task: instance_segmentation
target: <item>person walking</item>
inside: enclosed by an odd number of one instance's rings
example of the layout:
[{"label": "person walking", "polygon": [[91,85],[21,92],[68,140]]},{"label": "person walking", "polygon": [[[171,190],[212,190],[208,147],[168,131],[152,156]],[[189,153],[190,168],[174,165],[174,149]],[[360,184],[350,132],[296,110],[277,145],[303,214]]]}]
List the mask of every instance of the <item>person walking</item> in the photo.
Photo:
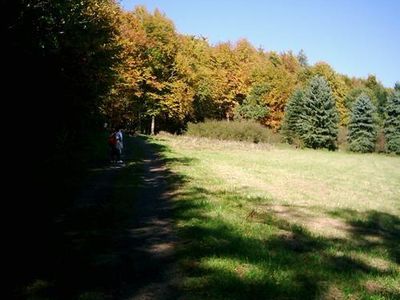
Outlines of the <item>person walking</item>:
[{"label": "person walking", "polygon": [[116,142],[117,159],[117,163],[123,163],[122,158],[122,152],[124,147],[123,142],[123,135],[122,130],[121,128],[117,128],[119,129],[115,132]]}]

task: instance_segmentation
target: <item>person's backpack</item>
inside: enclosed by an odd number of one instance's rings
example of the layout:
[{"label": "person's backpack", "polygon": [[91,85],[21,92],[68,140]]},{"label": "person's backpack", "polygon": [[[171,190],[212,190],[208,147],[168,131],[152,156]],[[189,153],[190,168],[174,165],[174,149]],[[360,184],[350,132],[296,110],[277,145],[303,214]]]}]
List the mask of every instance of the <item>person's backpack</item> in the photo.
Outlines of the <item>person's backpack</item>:
[{"label": "person's backpack", "polygon": [[117,144],[117,140],[116,135],[117,134],[113,133],[109,136],[108,140],[108,144],[112,146],[115,146]]}]

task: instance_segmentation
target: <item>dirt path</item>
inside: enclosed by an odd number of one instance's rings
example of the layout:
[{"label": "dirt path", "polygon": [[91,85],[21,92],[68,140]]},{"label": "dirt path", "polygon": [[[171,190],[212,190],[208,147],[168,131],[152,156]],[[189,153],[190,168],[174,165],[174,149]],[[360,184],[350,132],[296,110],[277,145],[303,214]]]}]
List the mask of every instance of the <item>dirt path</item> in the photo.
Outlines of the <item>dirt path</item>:
[{"label": "dirt path", "polygon": [[136,139],[136,145],[144,150],[145,155],[144,164],[144,171],[142,177],[142,183],[135,197],[135,211],[130,225],[126,232],[127,236],[123,237],[122,242],[122,246],[129,258],[125,261],[132,263],[133,272],[130,282],[126,283],[125,290],[122,294],[122,299],[177,299],[175,287],[176,275],[174,263],[174,250],[177,240],[173,230],[171,216],[171,204],[170,200],[171,194],[168,187],[166,179],[168,172],[163,162],[154,150],[143,139]]},{"label": "dirt path", "polygon": [[[127,162],[134,162],[135,167],[120,165],[109,165],[93,170],[93,175],[76,199],[74,209],[59,222],[65,240],[59,242],[64,255],[56,269],[62,271],[58,279],[61,296],[68,298],[67,293],[77,294],[88,293],[94,299],[177,299],[175,263],[174,251],[177,241],[173,229],[171,217],[172,212],[171,189],[167,182],[167,177],[171,175],[153,147],[142,136],[127,139],[125,158]],[[119,214],[114,212],[115,207],[111,203],[116,200],[117,189],[123,190],[127,209],[122,222]],[[134,159],[133,150],[144,153],[141,161]],[[134,176],[141,176],[140,181]]]}]

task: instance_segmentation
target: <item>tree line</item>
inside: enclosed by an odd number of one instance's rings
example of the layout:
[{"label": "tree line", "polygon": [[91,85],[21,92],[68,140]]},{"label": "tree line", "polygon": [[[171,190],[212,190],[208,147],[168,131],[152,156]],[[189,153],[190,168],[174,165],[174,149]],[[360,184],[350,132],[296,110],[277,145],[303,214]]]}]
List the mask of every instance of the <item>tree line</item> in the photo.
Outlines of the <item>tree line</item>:
[{"label": "tree line", "polygon": [[[12,94],[17,101],[12,101],[20,113],[20,118],[31,130],[47,132],[49,149],[56,150],[62,148],[64,152],[72,145],[78,145],[94,127],[106,122],[114,126],[123,126],[128,129],[150,132],[161,130],[183,132],[188,122],[200,122],[206,119],[228,120],[241,119],[252,119],[276,131],[293,132],[284,121],[285,111],[290,114],[291,109],[306,113],[309,103],[296,108],[290,108],[292,99],[301,98],[300,93],[309,94],[305,99],[310,99],[315,80],[326,82],[325,94],[329,91],[329,107],[335,110],[335,126],[351,127],[353,107],[361,95],[369,99],[374,108],[374,124],[383,127],[388,117],[388,102],[396,95],[395,89],[384,87],[373,74],[365,78],[357,78],[338,73],[328,64],[322,61],[310,66],[304,51],[294,54],[290,51],[279,53],[255,47],[245,39],[234,42],[224,42],[213,45],[204,37],[180,34],[176,30],[173,22],[158,10],[150,12],[143,6],[138,6],[132,11],[125,11],[113,0],[29,0],[3,1],[3,12],[7,12],[2,21],[6,31],[5,41],[7,57],[13,62],[8,70],[10,85],[24,80],[24,89],[14,90]],[[308,146],[317,147],[319,143],[309,141],[304,132],[305,127],[314,127],[305,118],[302,127],[303,133],[298,135]],[[37,155],[46,157],[47,151],[38,151]],[[319,111],[325,109],[322,103]]]},{"label": "tree line", "polygon": [[[308,86],[303,90],[298,88],[290,98],[285,108],[285,114],[281,129],[281,131],[288,143],[302,143],[306,146],[312,148],[327,148],[334,151],[337,147],[339,123],[340,117],[334,96],[328,82],[321,76],[317,75],[310,80]],[[349,145],[349,150],[356,152],[374,152],[379,130],[383,130],[383,135],[386,141],[386,151],[400,154],[400,85],[396,83],[394,91],[388,93],[387,102],[380,115],[376,107],[371,100],[370,96],[364,91],[356,98],[349,113],[349,118],[347,126],[348,132],[347,138]]]},{"label": "tree line", "polygon": [[[206,119],[253,119],[270,128],[288,134],[287,141],[291,142],[293,133],[284,120],[285,112],[290,111],[291,99],[300,97],[301,90],[309,94],[305,99],[310,99],[316,96],[312,90],[319,86],[321,97],[328,97],[329,101],[316,99],[305,101],[303,106],[298,106],[296,114],[302,118],[301,129],[297,136],[302,139],[305,145],[314,148],[325,147],[331,149],[336,149],[337,127],[349,127],[350,149],[356,151],[371,151],[378,128],[385,126],[386,137],[388,141],[388,150],[396,152],[398,141],[398,136],[391,138],[389,131],[399,132],[400,128],[387,122],[388,110],[396,101],[396,89],[385,88],[373,74],[365,78],[357,78],[338,73],[328,64],[322,61],[310,66],[303,50],[296,54],[290,51],[282,53],[257,49],[245,39],[211,45],[206,38],[176,33],[173,22],[158,10],[151,13],[141,5],[130,12],[120,11],[119,42],[122,48],[121,58],[122,64],[117,68],[118,79],[102,108],[103,113],[114,123],[123,123],[128,127],[135,127],[153,133],[155,129],[182,132],[188,122],[200,122]],[[358,98],[369,99],[371,119],[369,146],[356,146],[354,129],[356,125],[352,111],[360,105]],[[326,137],[316,132],[309,132],[318,130],[330,132]],[[317,124],[322,122],[329,127],[318,129]],[[321,120],[312,120],[311,115],[318,115]],[[321,101],[319,108],[314,108],[317,101]],[[362,128],[366,132],[370,129]]]}]

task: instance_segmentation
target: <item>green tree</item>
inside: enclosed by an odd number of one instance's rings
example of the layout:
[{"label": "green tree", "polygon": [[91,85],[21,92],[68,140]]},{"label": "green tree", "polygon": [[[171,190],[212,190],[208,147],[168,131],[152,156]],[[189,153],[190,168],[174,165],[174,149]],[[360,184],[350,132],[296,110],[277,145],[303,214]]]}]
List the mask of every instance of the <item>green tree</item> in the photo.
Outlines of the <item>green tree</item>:
[{"label": "green tree", "polygon": [[395,84],[394,89],[399,92],[400,92],[400,81],[397,81]]},{"label": "green tree", "polygon": [[290,98],[285,108],[285,114],[281,130],[283,135],[285,139],[288,143],[292,143],[295,138],[300,136],[301,132],[299,125],[300,116],[303,110],[304,100],[304,91],[297,89]]},{"label": "green tree", "polygon": [[349,128],[348,136],[349,148],[351,151],[358,152],[373,152],[377,134],[375,122],[374,118],[375,108],[372,103],[370,99],[367,95],[363,93],[359,96],[354,104],[352,111],[350,120],[348,128]]},{"label": "green tree", "polygon": [[375,75],[369,75],[367,79],[364,82],[366,88],[370,90],[373,94],[373,98],[371,98],[371,101],[375,104],[377,108],[377,111],[379,118],[381,124],[385,117],[385,109],[387,102],[388,93],[384,86],[378,81]]},{"label": "green tree", "polygon": [[300,64],[303,68],[307,68],[308,66],[308,59],[306,55],[304,50],[302,49],[298,52],[297,58]]},{"label": "green tree", "polygon": [[235,115],[240,119],[260,120],[266,117],[268,113],[268,109],[265,104],[262,97],[265,92],[265,86],[261,85],[254,86],[249,94],[243,102],[243,103],[237,106]]},{"label": "green tree", "polygon": [[345,104],[345,96],[348,92],[348,90],[344,80],[340,75],[336,73],[330,65],[324,62],[318,62],[311,68],[312,74],[317,75],[323,76],[328,83],[332,91],[333,96],[335,100],[336,106],[338,112],[340,125],[345,126],[348,122],[348,111]]},{"label": "green tree", "polygon": [[338,114],[332,92],[327,82],[323,77],[316,75],[311,80],[305,92],[303,111],[300,117],[300,123],[301,137],[307,147],[315,148],[327,148],[331,150],[336,149],[336,144],[338,132]]},{"label": "green tree", "polygon": [[389,98],[386,110],[386,119],[384,123],[384,130],[386,141],[386,147],[388,152],[393,152],[400,155],[400,91],[396,88],[394,92]]}]

